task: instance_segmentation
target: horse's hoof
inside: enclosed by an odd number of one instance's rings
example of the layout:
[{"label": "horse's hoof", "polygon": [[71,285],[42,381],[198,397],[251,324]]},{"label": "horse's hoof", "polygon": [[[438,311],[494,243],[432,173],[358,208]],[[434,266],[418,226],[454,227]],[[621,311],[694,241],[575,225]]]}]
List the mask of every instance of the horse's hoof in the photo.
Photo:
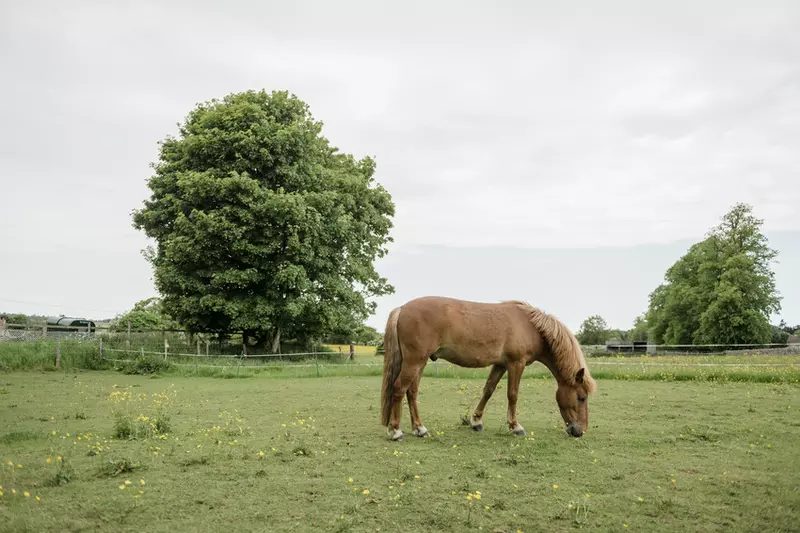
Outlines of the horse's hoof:
[{"label": "horse's hoof", "polygon": [[526,431],[524,429],[520,428],[513,431],[514,435],[519,436],[524,436],[526,435]]},{"label": "horse's hoof", "polygon": [[425,437],[429,437],[429,433],[427,429],[423,426],[414,429],[414,434],[418,437],[424,438]]},{"label": "horse's hoof", "polygon": [[482,431],[484,428],[483,424],[478,424],[473,426],[472,425],[472,429],[477,432]]},{"label": "horse's hoof", "polygon": [[389,435],[392,441],[404,440],[404,435],[402,431],[399,429],[390,429],[389,431]]}]

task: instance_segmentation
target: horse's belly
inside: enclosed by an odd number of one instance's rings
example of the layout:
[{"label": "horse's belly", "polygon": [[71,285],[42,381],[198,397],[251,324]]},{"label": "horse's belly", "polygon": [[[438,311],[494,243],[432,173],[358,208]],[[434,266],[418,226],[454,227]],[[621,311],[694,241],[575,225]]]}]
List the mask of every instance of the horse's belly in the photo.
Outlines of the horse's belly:
[{"label": "horse's belly", "polygon": [[495,353],[484,351],[478,351],[456,347],[443,347],[436,351],[433,355],[456,365],[464,367],[485,367],[502,362],[502,358],[499,353]]}]

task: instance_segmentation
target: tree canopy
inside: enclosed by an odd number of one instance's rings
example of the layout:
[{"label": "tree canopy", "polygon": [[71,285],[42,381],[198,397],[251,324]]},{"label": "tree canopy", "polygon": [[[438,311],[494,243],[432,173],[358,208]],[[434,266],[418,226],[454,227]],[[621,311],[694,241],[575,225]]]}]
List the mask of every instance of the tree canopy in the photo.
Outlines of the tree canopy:
[{"label": "tree canopy", "polygon": [[664,283],[658,286],[651,294],[646,320],[649,327],[649,337],[653,342],[671,344],[754,344],[769,343],[773,336],[769,319],[771,314],[779,311],[781,298],[777,291],[770,264],[778,252],[768,247],[768,239],[759,230],[764,222],[753,215],[751,206],[740,203],[735,205],[709,233],[704,240],[693,245],[688,252],[667,270]]},{"label": "tree canopy", "polygon": [[610,339],[608,325],[601,315],[592,315],[583,321],[577,333],[576,331],[576,337],[582,345],[601,345]]},{"label": "tree canopy", "polygon": [[160,145],[159,159],[148,182],[152,195],[133,215],[134,226],[156,241],[145,253],[154,270],[154,281],[163,298],[164,311],[193,331],[220,332],[241,331],[262,341],[270,340],[277,351],[281,336],[305,342],[329,333],[355,330],[376,308],[369,298],[393,292],[393,287],[374,270],[374,260],[385,255],[395,208],[389,193],[374,181],[375,161],[367,156],[359,160],[332,147],[322,133],[322,124],[312,117],[307,104],[286,92],[247,91],[197,105],[180,127],[178,138],[168,137]]}]

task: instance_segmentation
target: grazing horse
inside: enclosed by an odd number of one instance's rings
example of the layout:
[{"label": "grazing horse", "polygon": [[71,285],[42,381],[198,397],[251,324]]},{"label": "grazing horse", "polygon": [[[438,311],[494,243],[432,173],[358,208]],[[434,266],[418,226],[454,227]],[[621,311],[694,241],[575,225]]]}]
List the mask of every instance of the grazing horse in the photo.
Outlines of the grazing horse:
[{"label": "grazing horse", "polygon": [[482,430],[484,410],[500,379],[508,372],[507,400],[508,404],[507,424],[510,431],[517,435],[525,435],[525,430],[516,419],[516,406],[520,381],[525,367],[536,361],[543,363],[557,380],[556,400],[568,434],[578,438],[588,429],[588,395],[596,390],[596,385],[588,370],[578,341],[565,325],[556,318],[524,302],[481,303],[442,297],[429,296],[412,300],[392,310],[387,321],[384,344],[385,348],[381,404],[381,424],[387,428],[392,441],[404,438],[400,425],[403,397],[407,396],[413,433],[421,438],[429,435],[421,420],[417,400],[419,385],[423,370],[428,361],[441,358],[459,366],[475,368],[492,366],[482,396],[470,419],[470,426],[477,431]]}]

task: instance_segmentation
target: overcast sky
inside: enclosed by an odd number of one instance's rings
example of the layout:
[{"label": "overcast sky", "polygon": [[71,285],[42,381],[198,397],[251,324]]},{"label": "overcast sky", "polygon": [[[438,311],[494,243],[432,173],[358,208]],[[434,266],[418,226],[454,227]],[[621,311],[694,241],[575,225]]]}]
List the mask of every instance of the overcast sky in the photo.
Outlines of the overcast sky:
[{"label": "overcast sky", "polygon": [[615,326],[624,327],[646,308],[648,295],[672,263],[737,201],[750,202],[782,247],[778,281],[787,321],[800,321],[800,283],[787,272],[800,272],[800,186],[800,2],[569,2],[422,2],[404,2],[394,9],[377,2],[117,2],[0,0],[0,310],[105,317],[124,311],[136,301],[154,294],[150,269],[139,252],[148,242],[131,227],[130,213],[149,193],[145,183],[160,140],[172,133],[196,103],[247,89],[289,90],[308,103],[332,144],[357,156],[374,155],[378,164],[377,177],[397,202],[392,256],[379,264],[399,293],[383,300],[371,324],[382,326],[390,307],[411,296],[434,293],[489,300],[521,298],[546,307],[576,328],[586,315],[601,312]]}]

